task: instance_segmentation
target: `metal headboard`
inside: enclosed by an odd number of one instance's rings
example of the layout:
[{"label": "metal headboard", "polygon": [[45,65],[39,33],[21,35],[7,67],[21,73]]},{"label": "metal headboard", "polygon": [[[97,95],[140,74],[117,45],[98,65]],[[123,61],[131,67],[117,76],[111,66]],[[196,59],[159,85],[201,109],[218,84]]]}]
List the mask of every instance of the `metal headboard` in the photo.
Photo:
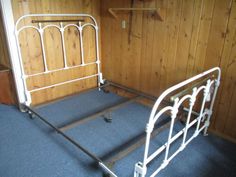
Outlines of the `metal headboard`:
[{"label": "metal headboard", "polygon": [[[22,16],[18,19],[15,25],[15,37],[16,37],[18,53],[20,61],[20,65],[22,77],[24,88],[24,92],[26,99],[25,104],[29,106],[32,102],[31,97],[31,93],[34,92],[46,89],[81,80],[88,79],[94,77],[98,77],[98,87],[103,82],[102,75],[100,67],[99,46],[98,35],[98,26],[96,21],[94,17],[88,14],[30,14]],[[19,38],[20,33],[25,30],[30,28],[35,30],[39,33],[40,43],[42,51],[43,65],[44,69],[42,72],[38,72],[33,74],[26,74],[24,67]],[[27,78],[39,75],[42,75],[59,71],[88,66],[89,65],[96,64],[97,68],[97,72],[94,74],[58,83],[29,90],[27,87],[27,81],[26,83]],[[57,28],[60,33],[61,37],[61,41],[63,56],[63,67],[58,69],[54,69],[50,70],[48,66],[46,54],[45,49],[44,37],[44,33],[45,29],[52,28]],[[71,26],[75,27],[79,31],[80,37],[81,63],[73,66],[68,66],[67,55],[67,51],[65,45],[65,39],[64,32],[66,28]],[[93,62],[86,62],[84,56],[83,40],[82,33],[86,26],[90,26],[95,29],[96,60]],[[23,23],[26,18],[38,18],[36,19],[45,18],[62,18],[64,19],[58,20],[32,20],[30,24],[26,25]],[[74,17],[83,18],[89,18],[91,22],[86,22],[82,19],[75,20]],[[66,20],[64,18],[73,18]],[[23,25],[20,27],[21,22]],[[76,20],[78,23],[75,24]]]}]

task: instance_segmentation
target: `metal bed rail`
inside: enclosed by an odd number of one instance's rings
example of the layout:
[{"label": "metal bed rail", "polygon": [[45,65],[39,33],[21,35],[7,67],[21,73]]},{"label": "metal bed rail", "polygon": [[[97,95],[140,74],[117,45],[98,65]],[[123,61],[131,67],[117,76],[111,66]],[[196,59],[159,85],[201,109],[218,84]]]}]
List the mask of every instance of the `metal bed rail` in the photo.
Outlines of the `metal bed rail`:
[{"label": "metal bed rail", "polygon": [[91,152],[85,148],[80,144],[70,137],[63,132],[58,128],[48,121],[48,120],[38,113],[32,108],[26,105],[25,104],[25,109],[31,114],[32,114],[37,118],[43,122],[54,130],[68,141],[76,147],[86,154],[96,162],[97,162],[100,167],[106,172],[113,177],[117,177],[113,171],[107,167],[101,159]]},{"label": "metal bed rail", "polygon": [[[104,89],[107,87],[112,86],[134,94],[135,96],[132,97],[118,103],[96,112],[84,117],[81,117],[77,120],[71,123],[65,125],[61,127],[56,127],[51,123],[44,117],[35,111],[36,110],[32,107],[25,105],[25,110],[33,119],[34,117],[38,118],[47,125],[53,129],[67,140],[94,160],[103,169],[106,174],[116,177],[115,173],[112,170],[113,165],[119,160],[123,158],[145,143],[145,132],[142,132],[140,136],[135,137],[129,140],[131,142],[124,146],[125,143],[118,147],[118,150],[115,150],[110,153],[106,154],[104,157],[100,158],[85,148],[77,142],[67,135],[66,136],[65,131],[85,123],[93,120],[102,116],[104,116],[122,107],[132,103],[136,101],[141,98],[146,98],[150,100],[155,100],[153,96],[148,95],[139,91],[131,89],[110,81],[108,81],[104,84],[99,87],[91,89],[89,90],[91,91],[95,89]],[[156,126],[153,133],[152,137],[154,137],[169,126],[171,122],[169,120],[160,125]]]},{"label": "metal bed rail", "polygon": [[[204,131],[205,136],[207,134],[207,130],[210,124],[210,120],[212,113],[213,107],[220,82],[221,72],[220,68],[216,67],[211,69],[193,77],[182,82],[176,85],[171,87],[162,93],[155,103],[152,109],[146,129],[146,136],[145,149],[144,154],[143,161],[135,164],[134,177],[145,177],[147,173],[148,166],[156,157],[162,153],[164,153],[164,158],[161,164],[155,171],[151,173],[151,177],[155,176],[163,169],[168,165],[170,161],[190,143],[194,138],[198,136],[201,131]],[[168,137],[166,143],[156,149],[153,153],[149,154],[149,150],[151,138],[156,123],[159,118],[166,112],[171,112],[171,124],[170,124]],[[168,95],[179,89],[196,81],[199,81],[200,84],[197,84],[192,90],[190,94],[186,92],[174,98],[174,102],[173,106],[167,106],[163,108],[158,110],[160,105],[164,99]],[[180,107],[187,100],[189,104],[189,108],[185,109],[188,112],[185,127],[174,135],[173,134],[173,130],[176,118]],[[203,93],[203,96],[199,114],[197,113],[198,116],[192,120],[192,116],[197,114],[193,112],[193,108],[196,102],[197,96],[201,93]],[[174,153],[170,154],[170,145],[182,136],[182,143]],[[196,124],[195,133],[189,138],[187,138],[188,130]],[[213,74],[217,73],[216,79],[209,78],[206,83],[198,80],[206,78],[205,77]],[[209,108],[206,108],[207,102],[209,103]]]}]

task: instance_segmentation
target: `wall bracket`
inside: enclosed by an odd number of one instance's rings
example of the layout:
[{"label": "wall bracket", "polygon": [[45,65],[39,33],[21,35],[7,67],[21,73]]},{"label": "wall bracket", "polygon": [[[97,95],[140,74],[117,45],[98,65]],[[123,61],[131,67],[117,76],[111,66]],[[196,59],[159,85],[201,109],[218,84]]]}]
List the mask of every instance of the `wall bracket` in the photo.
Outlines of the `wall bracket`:
[{"label": "wall bracket", "polygon": [[155,12],[155,13],[160,21],[163,21],[163,18],[160,12],[161,10],[161,8],[109,8],[108,10],[111,15],[115,18],[117,19],[118,17],[116,13],[116,11],[151,11]]}]

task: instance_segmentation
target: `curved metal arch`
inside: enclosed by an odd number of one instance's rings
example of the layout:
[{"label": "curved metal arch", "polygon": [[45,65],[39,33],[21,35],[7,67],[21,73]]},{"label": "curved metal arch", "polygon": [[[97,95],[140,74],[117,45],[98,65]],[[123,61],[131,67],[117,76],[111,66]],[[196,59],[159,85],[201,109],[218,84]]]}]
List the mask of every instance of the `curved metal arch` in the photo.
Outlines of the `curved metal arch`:
[{"label": "curved metal arch", "polygon": [[95,26],[98,26],[97,23],[96,19],[92,16],[88,14],[29,14],[21,16],[16,22],[15,27],[16,31],[17,30],[19,23],[24,19],[30,17],[87,17],[91,19],[92,19],[93,23],[94,21]]},{"label": "curved metal arch", "polygon": [[97,26],[93,25],[95,24],[90,23],[86,23],[81,26],[82,28],[82,29],[88,26],[88,27],[91,26],[96,30]]},{"label": "curved metal arch", "polygon": [[57,25],[49,24],[51,25],[47,25],[42,28],[42,30],[46,30],[48,28],[57,28],[60,32],[61,27]]},{"label": "curved metal arch", "polygon": [[203,90],[203,92],[205,88],[206,90],[207,86],[205,85],[200,87],[199,87],[196,92],[196,96],[197,95]]},{"label": "curved metal arch", "polygon": [[185,100],[190,99],[197,96],[195,94],[194,92],[191,96],[190,94],[184,96],[179,100],[177,104],[177,108],[181,107],[180,106]]},{"label": "curved metal arch", "polygon": [[158,119],[159,119],[161,115],[170,110],[171,112],[173,110],[173,106],[167,106],[163,108],[155,115],[155,116],[152,121],[153,124],[155,124]]},{"label": "curved metal arch", "polygon": [[[207,85],[203,86],[202,86],[198,88],[197,87],[195,92],[192,93],[194,94],[189,95],[191,94],[186,95],[179,100],[177,105],[178,109],[179,107],[185,100],[189,98],[190,99],[194,97],[198,97],[197,96],[202,90],[207,88]],[[214,80],[210,82],[209,87],[211,87],[211,86],[215,81]]]},{"label": "curved metal arch", "polygon": [[207,75],[214,72],[218,72],[217,82],[220,82],[221,75],[221,71],[219,67],[215,67],[211,69],[206,71],[191,78],[181,82],[180,83],[169,88],[162,93],[159,97],[155,103],[153,107],[149,118],[149,123],[151,120],[155,115],[158,108],[161,103],[166,96],[175,90],[176,90],[196,80],[198,80],[198,79]]},{"label": "curved metal arch", "polygon": [[65,31],[68,27],[70,27],[71,26],[77,28],[78,32],[80,29],[80,27],[78,25],[74,24],[68,24],[63,27]]},{"label": "curved metal arch", "polygon": [[40,29],[38,27],[32,26],[25,26],[23,27],[22,27],[18,30],[16,31],[19,33],[24,30],[30,28],[32,28],[38,31],[38,33]]}]

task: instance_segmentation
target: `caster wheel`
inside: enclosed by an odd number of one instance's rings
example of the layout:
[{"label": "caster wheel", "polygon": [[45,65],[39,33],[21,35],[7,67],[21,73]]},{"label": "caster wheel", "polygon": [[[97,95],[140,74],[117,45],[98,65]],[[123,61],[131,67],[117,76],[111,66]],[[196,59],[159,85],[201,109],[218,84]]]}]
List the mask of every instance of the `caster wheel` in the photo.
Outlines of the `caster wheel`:
[{"label": "caster wheel", "polygon": [[107,89],[104,89],[103,87],[102,91],[107,94],[111,92]]},{"label": "caster wheel", "polygon": [[34,119],[36,117],[35,114],[31,113],[33,112],[28,111],[28,112],[30,119]]},{"label": "caster wheel", "polygon": [[108,123],[111,123],[112,122],[112,118],[111,113],[107,113],[109,114],[102,116],[104,117],[104,121]]}]

